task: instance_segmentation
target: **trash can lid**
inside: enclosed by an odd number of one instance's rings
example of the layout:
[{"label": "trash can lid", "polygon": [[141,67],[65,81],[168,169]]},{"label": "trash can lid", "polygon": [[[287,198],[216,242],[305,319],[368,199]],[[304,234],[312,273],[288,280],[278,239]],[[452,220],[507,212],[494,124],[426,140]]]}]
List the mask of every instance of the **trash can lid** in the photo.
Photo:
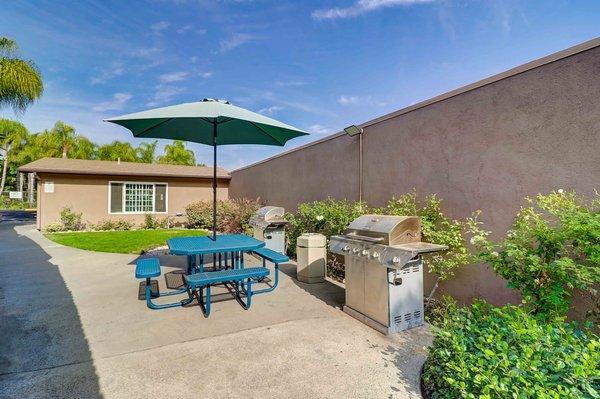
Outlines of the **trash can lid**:
[{"label": "trash can lid", "polygon": [[324,247],[326,244],[326,236],[319,233],[304,233],[298,237],[297,241],[297,245],[301,247],[315,248],[316,247]]}]

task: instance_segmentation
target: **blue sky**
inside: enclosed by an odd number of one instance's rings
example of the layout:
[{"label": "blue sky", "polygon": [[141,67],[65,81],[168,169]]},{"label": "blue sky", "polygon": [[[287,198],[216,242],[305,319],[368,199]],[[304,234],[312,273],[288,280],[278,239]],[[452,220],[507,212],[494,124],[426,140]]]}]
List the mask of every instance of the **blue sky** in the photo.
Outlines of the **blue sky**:
[{"label": "blue sky", "polygon": [[[523,1],[331,0],[317,1],[247,0],[63,1],[11,1],[4,2],[0,14],[0,34],[19,41],[22,55],[35,61],[43,73],[46,89],[43,98],[19,117],[33,133],[50,127],[59,119],[75,126],[79,132],[102,144],[117,139],[140,143],[123,128],[102,122],[103,118],[160,106],[199,100],[205,97],[221,98],[311,132],[310,136],[290,141],[285,147],[247,146],[228,146],[219,148],[220,165],[231,170],[341,130],[345,126],[363,122],[600,35],[600,1]],[[192,143],[198,162],[211,163],[210,148]],[[1,116],[16,117],[6,109]]]}]

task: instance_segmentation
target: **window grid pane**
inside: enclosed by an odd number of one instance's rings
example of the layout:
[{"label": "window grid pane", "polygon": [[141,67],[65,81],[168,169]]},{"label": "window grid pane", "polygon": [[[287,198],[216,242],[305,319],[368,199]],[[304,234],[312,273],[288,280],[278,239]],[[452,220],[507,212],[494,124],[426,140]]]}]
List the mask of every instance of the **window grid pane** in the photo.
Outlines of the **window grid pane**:
[{"label": "window grid pane", "polygon": [[131,184],[129,183],[125,185],[125,212],[153,212],[153,202],[154,188],[152,184]]}]

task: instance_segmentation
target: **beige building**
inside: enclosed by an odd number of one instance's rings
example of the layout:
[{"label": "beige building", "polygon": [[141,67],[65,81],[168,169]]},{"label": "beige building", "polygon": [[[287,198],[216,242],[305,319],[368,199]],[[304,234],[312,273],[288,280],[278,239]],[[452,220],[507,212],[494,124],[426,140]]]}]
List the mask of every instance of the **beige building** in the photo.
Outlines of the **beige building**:
[{"label": "beige building", "polygon": [[[146,213],[152,213],[158,218],[169,216],[180,222],[184,220],[186,206],[191,202],[212,200],[212,183],[213,169],[209,167],[202,167],[72,159],[52,158],[43,158],[20,167],[19,172],[35,172],[37,176],[37,227],[43,230],[48,224],[58,221],[61,210],[67,206],[77,213],[82,212],[85,223],[96,223],[103,220],[116,219],[126,219],[136,224],[142,224]],[[218,180],[217,199],[227,199],[230,176],[225,170],[219,168],[217,172]]]}]

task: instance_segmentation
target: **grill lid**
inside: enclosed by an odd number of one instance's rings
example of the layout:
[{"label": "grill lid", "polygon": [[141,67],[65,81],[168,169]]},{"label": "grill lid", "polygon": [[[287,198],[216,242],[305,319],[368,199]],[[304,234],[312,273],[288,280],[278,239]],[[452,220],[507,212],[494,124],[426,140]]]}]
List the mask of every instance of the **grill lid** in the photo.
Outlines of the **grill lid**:
[{"label": "grill lid", "polygon": [[345,232],[347,237],[364,241],[376,244],[389,245],[394,245],[419,242],[421,241],[421,230],[420,219],[415,216],[370,215],[363,215],[351,222]]},{"label": "grill lid", "polygon": [[272,206],[266,206],[261,208],[250,218],[249,223],[252,227],[265,228],[272,226],[277,226],[284,225],[288,222],[284,218],[284,208],[280,207]]}]

